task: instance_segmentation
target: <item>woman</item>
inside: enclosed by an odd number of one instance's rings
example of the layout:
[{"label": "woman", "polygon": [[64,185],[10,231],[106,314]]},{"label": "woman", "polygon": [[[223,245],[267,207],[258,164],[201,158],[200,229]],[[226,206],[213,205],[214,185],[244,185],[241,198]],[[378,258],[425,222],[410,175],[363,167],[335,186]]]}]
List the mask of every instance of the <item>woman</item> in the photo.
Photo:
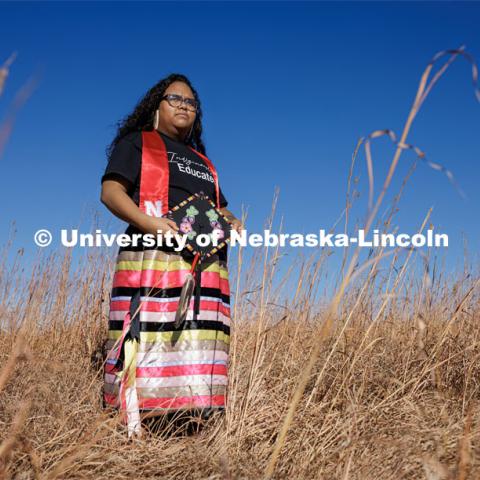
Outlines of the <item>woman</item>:
[{"label": "woman", "polygon": [[[181,288],[190,269],[192,260],[164,243],[153,248],[142,247],[141,241],[138,246],[120,247],[118,254],[111,295],[103,396],[105,405],[121,409],[130,436],[141,433],[141,418],[175,412],[211,412],[225,408],[230,327],[229,288],[226,245],[198,267],[201,271],[199,309],[190,304],[185,321],[176,329],[174,324]],[[202,112],[198,95],[185,75],[171,74],[149,90],[133,111],[120,125],[116,136],[108,150],[109,162],[102,180],[101,200],[113,214],[130,224],[125,233],[174,234],[179,228],[175,222],[163,216],[170,209],[193,194],[202,192],[211,198],[236,231],[242,231],[243,225],[226,207],[228,203],[220,189],[216,169],[207,157],[202,139]]]}]

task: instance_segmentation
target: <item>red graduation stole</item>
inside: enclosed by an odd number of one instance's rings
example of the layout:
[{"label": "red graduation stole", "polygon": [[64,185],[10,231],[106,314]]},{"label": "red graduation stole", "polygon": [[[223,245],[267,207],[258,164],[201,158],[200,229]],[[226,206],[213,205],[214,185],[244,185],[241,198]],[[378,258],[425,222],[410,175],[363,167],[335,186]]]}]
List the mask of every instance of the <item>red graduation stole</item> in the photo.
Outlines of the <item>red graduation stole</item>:
[{"label": "red graduation stole", "polygon": [[[167,153],[165,142],[161,136],[155,129],[151,131],[142,131],[142,158],[140,180],[140,186],[139,207],[142,212],[150,216],[160,217],[166,214],[169,209],[168,201],[169,183],[169,169]],[[220,208],[219,188],[217,171],[210,160],[204,155],[189,146],[191,150],[202,158],[210,170],[214,179],[216,196],[216,207]]]}]

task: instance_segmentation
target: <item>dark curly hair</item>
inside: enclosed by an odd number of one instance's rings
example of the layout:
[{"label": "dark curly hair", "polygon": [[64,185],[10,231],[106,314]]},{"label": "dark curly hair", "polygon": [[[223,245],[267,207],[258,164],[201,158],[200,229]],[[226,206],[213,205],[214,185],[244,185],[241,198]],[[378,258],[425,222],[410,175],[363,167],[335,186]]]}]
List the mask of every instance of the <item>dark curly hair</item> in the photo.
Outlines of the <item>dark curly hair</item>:
[{"label": "dark curly hair", "polygon": [[165,91],[173,82],[180,81],[188,85],[192,91],[198,106],[191,134],[185,143],[206,156],[206,150],[202,138],[202,113],[200,100],[197,92],[193,87],[188,78],[184,75],[176,73],[172,73],[161,80],[151,88],[147,92],[141,100],[137,104],[132,112],[117,123],[117,132],[115,138],[107,148],[106,152],[109,159],[115,147],[121,138],[130,133],[136,131],[149,131],[153,130],[153,124],[154,114]]}]

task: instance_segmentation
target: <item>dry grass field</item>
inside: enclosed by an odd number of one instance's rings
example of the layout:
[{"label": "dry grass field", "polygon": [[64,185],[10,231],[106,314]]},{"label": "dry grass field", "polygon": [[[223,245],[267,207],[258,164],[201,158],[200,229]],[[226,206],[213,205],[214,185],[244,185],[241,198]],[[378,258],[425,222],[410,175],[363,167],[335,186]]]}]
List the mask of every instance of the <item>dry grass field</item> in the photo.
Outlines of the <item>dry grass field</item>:
[{"label": "dry grass field", "polygon": [[[101,402],[102,372],[98,354],[106,334],[106,304],[111,263],[99,254],[91,257],[69,278],[69,254],[44,261],[25,285],[20,272],[2,269],[0,284],[2,307],[0,405],[2,474],[11,478],[263,478],[281,427],[314,345],[321,344],[276,462],[273,478],[369,479],[374,478],[477,478],[480,473],[480,423],[479,406],[480,350],[478,273],[465,271],[461,278],[436,277],[432,282],[408,280],[388,300],[388,305],[377,318],[385,299],[383,282],[364,279],[348,292],[328,333],[321,329],[327,313],[311,313],[308,282],[321,273],[321,262],[306,263],[294,300],[286,309],[274,308],[274,293],[244,295],[238,303],[233,330],[228,411],[224,418],[214,419],[197,433],[186,435],[173,431],[151,432],[146,438],[129,443],[119,419],[103,414]],[[267,266],[267,279],[273,267]]]},{"label": "dry grass field", "polygon": [[[425,249],[426,258],[412,250],[391,254],[377,250],[367,262],[358,251],[350,252],[334,294],[319,305],[315,287],[335,276],[329,270],[325,251],[299,261],[295,269],[278,279],[278,250],[258,251],[251,263],[243,262],[241,254],[231,269],[232,309],[233,324],[227,413],[199,426],[198,431],[186,433],[174,424],[148,430],[146,437],[129,441],[119,419],[102,410],[102,346],[106,337],[109,294],[114,258],[102,250],[91,249],[78,267],[71,262],[71,252],[65,249],[40,258],[28,276],[22,269],[22,251],[18,251],[13,266],[5,257],[15,253],[14,243],[5,246],[0,265],[0,478],[25,479],[84,479],[163,478],[258,479],[262,478],[315,479],[425,479],[430,480],[480,478],[480,275],[477,267],[467,264],[456,274],[445,272]],[[395,156],[379,197],[371,199],[366,229],[377,225],[376,214],[390,185],[400,156],[408,148],[413,148],[421,160],[423,154],[406,143],[410,126],[431,87],[427,80],[437,56],[425,72],[404,130],[398,141],[387,132],[376,132],[362,141],[369,164],[369,140],[386,133],[395,143]],[[284,303],[273,286],[292,280],[296,288]],[[448,64],[464,52],[444,52]]]}]

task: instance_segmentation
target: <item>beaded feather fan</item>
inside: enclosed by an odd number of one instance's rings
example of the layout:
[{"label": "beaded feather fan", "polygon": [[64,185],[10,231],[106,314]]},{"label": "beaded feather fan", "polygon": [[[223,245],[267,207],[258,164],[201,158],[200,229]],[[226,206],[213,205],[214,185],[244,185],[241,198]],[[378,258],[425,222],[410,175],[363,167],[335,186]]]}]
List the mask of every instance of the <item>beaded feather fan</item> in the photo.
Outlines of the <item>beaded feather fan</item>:
[{"label": "beaded feather fan", "polygon": [[[194,258],[191,269],[182,288],[178,307],[175,319],[175,326],[179,327],[186,316],[195,285],[194,273],[196,266],[207,258],[213,255],[226,245],[230,238],[231,225],[227,219],[215,205],[209,197],[202,193],[192,195],[171,209],[166,215],[178,225],[179,229],[178,233],[187,236],[185,248]],[[204,234],[200,241],[199,234]]]}]

